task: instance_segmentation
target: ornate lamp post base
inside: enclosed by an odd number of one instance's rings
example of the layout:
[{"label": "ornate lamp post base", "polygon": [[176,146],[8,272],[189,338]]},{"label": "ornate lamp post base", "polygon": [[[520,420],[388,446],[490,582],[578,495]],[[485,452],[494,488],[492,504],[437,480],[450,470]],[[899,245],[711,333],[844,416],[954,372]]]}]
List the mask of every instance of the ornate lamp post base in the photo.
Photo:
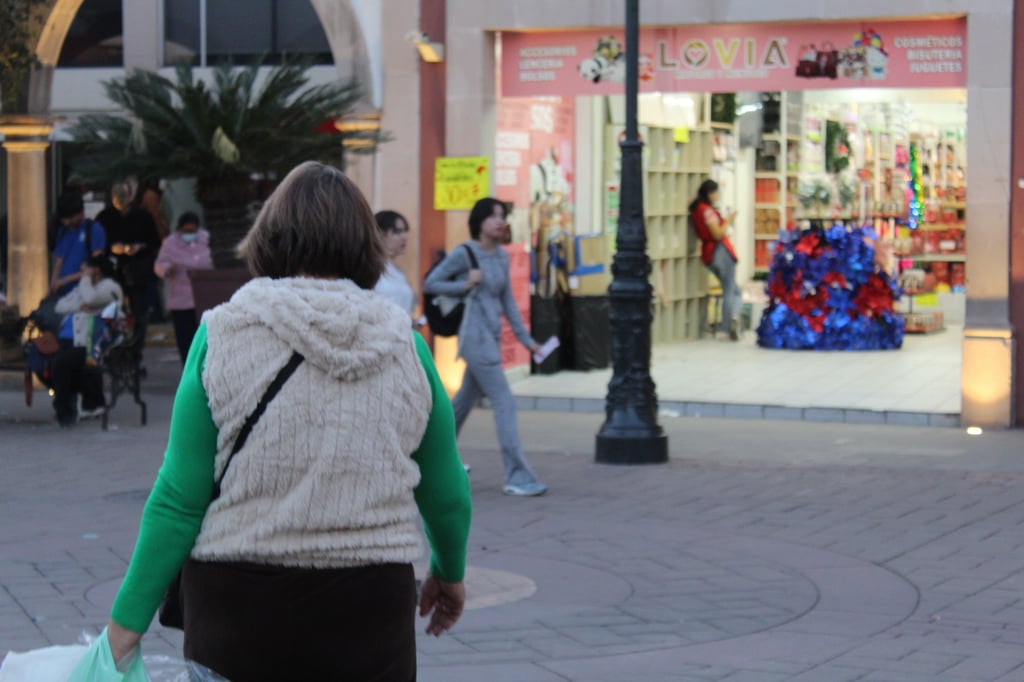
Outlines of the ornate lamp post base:
[{"label": "ornate lamp post base", "polygon": [[595,461],[604,464],[658,464],[668,462],[668,439],[666,434],[634,436],[628,432],[616,433],[600,433],[596,438],[596,452]]}]

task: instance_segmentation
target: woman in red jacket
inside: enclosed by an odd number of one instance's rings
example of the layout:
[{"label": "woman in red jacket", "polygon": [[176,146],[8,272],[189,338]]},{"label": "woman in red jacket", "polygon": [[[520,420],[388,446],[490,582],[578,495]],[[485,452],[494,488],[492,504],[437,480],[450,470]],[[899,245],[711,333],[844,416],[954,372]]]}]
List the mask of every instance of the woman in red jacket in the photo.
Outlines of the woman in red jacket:
[{"label": "woman in red jacket", "polygon": [[728,228],[735,219],[735,212],[724,218],[714,206],[718,198],[719,185],[713,180],[708,179],[703,182],[699,188],[697,196],[689,206],[689,212],[695,232],[702,243],[701,255],[703,264],[719,279],[722,289],[721,322],[718,337],[738,341],[740,328],[739,317],[741,306],[741,296],[735,277],[736,264],[738,260],[734,249],[727,235]]}]

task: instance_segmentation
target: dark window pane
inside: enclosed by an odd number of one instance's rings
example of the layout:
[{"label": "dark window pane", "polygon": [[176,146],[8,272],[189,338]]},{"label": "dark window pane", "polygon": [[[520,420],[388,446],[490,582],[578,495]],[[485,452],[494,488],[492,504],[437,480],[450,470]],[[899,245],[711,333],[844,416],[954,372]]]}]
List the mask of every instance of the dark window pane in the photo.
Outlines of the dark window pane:
[{"label": "dark window pane", "polygon": [[248,0],[244,12],[240,12],[238,0],[207,0],[207,61],[211,64],[226,60],[236,64],[252,63],[261,59],[268,64],[280,63],[283,54],[309,55],[317,63],[329,64],[333,61],[324,30],[312,5],[308,0]]},{"label": "dark window pane", "polygon": [[64,41],[58,61],[59,67],[90,67],[123,66],[122,0],[84,0],[75,16]]},{"label": "dark window pane", "polygon": [[276,17],[276,41],[275,52],[286,54],[300,54],[314,57],[315,62],[325,64],[334,63],[324,29],[311,2],[304,0],[293,2],[285,0],[274,1]]},{"label": "dark window pane", "polygon": [[273,51],[272,0],[246,0],[244,11],[240,11],[240,3],[236,0],[207,0],[207,61],[213,63],[227,59],[235,63],[247,63]]},{"label": "dark window pane", "polygon": [[193,64],[199,64],[200,42],[200,21],[199,0],[164,0],[165,14],[164,23],[165,27],[164,60],[165,64],[174,64],[183,61]]}]

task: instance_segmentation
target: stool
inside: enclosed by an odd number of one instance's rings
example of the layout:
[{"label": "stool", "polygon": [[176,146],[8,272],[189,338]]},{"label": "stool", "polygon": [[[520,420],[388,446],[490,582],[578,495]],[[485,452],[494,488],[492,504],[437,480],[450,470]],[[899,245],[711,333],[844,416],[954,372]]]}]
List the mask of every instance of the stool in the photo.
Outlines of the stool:
[{"label": "stool", "polygon": [[708,302],[706,310],[706,316],[704,328],[708,333],[713,335],[721,326],[721,314],[723,289],[718,285],[710,285],[708,292]]}]

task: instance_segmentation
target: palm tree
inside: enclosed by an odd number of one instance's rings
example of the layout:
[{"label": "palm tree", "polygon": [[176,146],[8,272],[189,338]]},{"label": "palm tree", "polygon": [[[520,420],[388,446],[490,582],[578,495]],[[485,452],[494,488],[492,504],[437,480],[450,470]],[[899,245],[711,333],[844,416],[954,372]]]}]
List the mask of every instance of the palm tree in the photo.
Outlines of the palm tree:
[{"label": "palm tree", "polygon": [[344,167],[343,143],[356,153],[372,153],[382,139],[379,130],[366,130],[364,126],[345,126],[345,133],[329,124],[353,113],[362,94],[358,83],[337,83],[308,87],[310,63],[298,61],[270,68],[264,78],[258,78],[258,66],[235,68],[227,64],[215,68],[210,85],[196,78],[191,65],[177,65],[174,80],[142,69],[102,83],[107,97],[128,114],[91,114],[82,116],[71,130],[73,148],[72,175],[83,184],[107,187],[130,176],[141,178],[194,178],[196,198],[203,207],[218,267],[234,262],[233,249],[247,228],[246,206],[257,197],[258,183],[274,183],[301,161],[314,160]]}]

